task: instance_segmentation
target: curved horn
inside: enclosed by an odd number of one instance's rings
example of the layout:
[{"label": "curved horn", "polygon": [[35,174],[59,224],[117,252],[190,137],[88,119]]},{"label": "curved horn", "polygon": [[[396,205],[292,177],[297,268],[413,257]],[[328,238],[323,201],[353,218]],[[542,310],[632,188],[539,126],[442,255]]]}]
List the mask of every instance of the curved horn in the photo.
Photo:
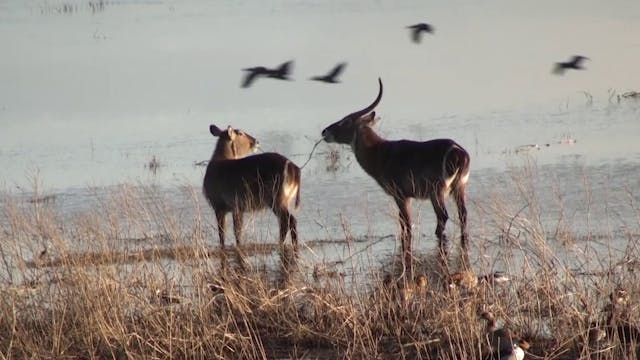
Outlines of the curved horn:
[{"label": "curved horn", "polygon": [[383,92],[383,85],[380,77],[379,80],[379,92],[376,99],[370,105],[363,109],[352,113],[346,116],[345,118],[351,118],[349,117],[358,118],[370,112],[377,106],[381,99]]}]

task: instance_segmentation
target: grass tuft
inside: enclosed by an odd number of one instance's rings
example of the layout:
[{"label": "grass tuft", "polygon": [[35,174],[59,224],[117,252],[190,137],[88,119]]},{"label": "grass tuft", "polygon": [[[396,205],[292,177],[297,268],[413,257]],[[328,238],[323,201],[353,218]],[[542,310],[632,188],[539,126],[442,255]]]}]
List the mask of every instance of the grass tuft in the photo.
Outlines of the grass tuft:
[{"label": "grass tuft", "polygon": [[[640,293],[636,260],[639,256],[637,229],[625,228],[628,245],[622,253],[591,233],[576,234],[569,217],[559,211],[556,229],[550,230],[537,188],[535,169],[526,167],[513,172],[517,202],[492,194],[475,206],[483,222],[472,242],[482,255],[472,262],[455,251],[446,263],[435,253],[415,253],[415,273],[423,280],[401,278],[400,260],[395,257],[372,260],[368,268],[357,271],[339,269],[329,263],[310,263],[303,247],[251,244],[224,250],[207,245],[217,241],[203,229],[198,191],[186,191],[196,213],[186,221],[181,211],[151,188],[123,186],[98,199],[92,210],[71,214],[60,213],[55,202],[35,201],[10,194],[1,194],[0,251],[0,355],[4,358],[313,358],[357,358],[482,359],[491,352],[480,313],[495,313],[498,327],[507,327],[517,338],[526,338],[531,344],[527,358],[570,359],[581,358],[632,359],[638,351],[635,338],[630,345],[608,325],[637,327]],[[481,283],[469,289],[448,286],[451,272],[474,269],[478,276],[502,269],[512,279],[505,283]],[[609,295],[620,286],[630,295],[612,323],[609,315],[613,312]],[[273,254],[277,259],[275,268],[253,254]],[[349,225],[345,218],[345,246],[353,246]]]}]

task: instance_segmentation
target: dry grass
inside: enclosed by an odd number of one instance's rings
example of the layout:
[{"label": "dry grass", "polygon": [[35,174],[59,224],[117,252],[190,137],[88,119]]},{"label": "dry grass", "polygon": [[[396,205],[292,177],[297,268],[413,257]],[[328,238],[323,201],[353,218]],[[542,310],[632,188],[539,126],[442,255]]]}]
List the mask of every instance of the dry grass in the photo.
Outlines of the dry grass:
[{"label": "dry grass", "polygon": [[[274,252],[274,247],[249,246],[225,251],[209,247],[211,232],[204,231],[199,209],[202,202],[195,190],[192,197],[195,216],[185,219],[178,210],[148,188],[122,187],[109,196],[100,196],[94,210],[70,216],[56,212],[52,204],[5,194],[1,198],[0,261],[0,355],[4,358],[252,358],[356,358],[481,359],[489,352],[478,313],[489,310],[495,314],[501,323],[532,342],[527,359],[618,359],[635,358],[635,345],[625,347],[616,336],[588,345],[589,330],[595,326],[604,326],[604,308],[613,289],[622,286],[630,292],[632,319],[637,319],[640,290],[635,259],[639,258],[634,231],[627,230],[629,245],[622,255],[612,256],[605,246],[597,258],[587,248],[599,239],[581,239],[573,233],[567,219],[558,222],[557,231],[548,231],[540,220],[544,209],[529,181],[536,177],[527,170],[516,178],[520,201],[506,201],[496,196],[477,204],[487,236],[475,236],[474,246],[490,255],[470,263],[456,254],[445,264],[435,254],[416,254],[416,273],[427,275],[427,288],[416,288],[411,280],[396,282],[399,272],[397,258],[374,263],[363,273],[345,274],[320,265],[304,263],[304,258],[289,246],[275,248],[278,258],[276,271],[263,264],[248,261],[243,253]],[[498,264],[513,277],[511,283],[468,290],[452,290],[447,287],[447,273],[470,267],[481,273],[490,272]]]}]

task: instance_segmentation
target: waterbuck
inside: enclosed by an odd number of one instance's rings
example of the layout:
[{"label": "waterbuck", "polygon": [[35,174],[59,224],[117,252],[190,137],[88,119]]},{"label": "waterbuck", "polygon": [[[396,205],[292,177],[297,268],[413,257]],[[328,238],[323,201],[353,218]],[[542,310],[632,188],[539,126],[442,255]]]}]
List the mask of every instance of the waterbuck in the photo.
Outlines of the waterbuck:
[{"label": "waterbuck", "polygon": [[229,126],[225,131],[214,125],[210,125],[210,131],[218,140],[204,177],[203,193],[214,210],[217,220],[220,245],[224,248],[225,234],[225,217],[228,212],[232,212],[236,245],[241,245],[242,218],[243,212],[259,210],[270,207],[278,218],[280,227],[280,244],[284,242],[286,235],[290,231],[293,245],[297,245],[297,223],[295,218],[289,211],[290,202],[295,198],[295,207],[299,209],[300,197],[300,168],[283,156],[276,153],[265,153],[247,156],[258,149],[257,139],[242,131]]},{"label": "waterbuck", "polygon": [[374,102],[362,110],[354,112],[325,128],[322,132],[323,139],[328,143],[349,144],[359,164],[395,201],[399,209],[399,218],[401,229],[401,237],[405,266],[411,266],[411,198],[430,199],[437,217],[437,225],[435,233],[439,241],[440,249],[446,251],[445,225],[449,217],[445,205],[445,199],[450,192],[456,200],[461,229],[461,243],[465,251],[467,246],[467,212],[465,204],[466,186],[470,170],[470,157],[462,147],[451,139],[437,139],[421,142],[406,140],[391,141],[381,138],[372,128],[376,120],[374,109],[381,99],[383,91],[382,82],[379,78],[379,92]]}]

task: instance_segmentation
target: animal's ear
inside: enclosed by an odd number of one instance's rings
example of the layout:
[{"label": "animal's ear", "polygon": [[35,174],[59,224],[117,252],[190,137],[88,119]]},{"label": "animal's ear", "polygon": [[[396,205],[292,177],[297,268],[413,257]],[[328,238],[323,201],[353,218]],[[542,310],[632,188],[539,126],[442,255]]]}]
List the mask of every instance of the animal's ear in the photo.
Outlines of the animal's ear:
[{"label": "animal's ear", "polygon": [[211,134],[214,136],[218,137],[222,132],[222,130],[217,127],[218,126],[212,124],[209,129]]},{"label": "animal's ear", "polygon": [[228,134],[229,139],[233,140],[235,138],[236,134],[234,130],[231,126],[227,126],[229,127],[226,129],[227,136]]}]

